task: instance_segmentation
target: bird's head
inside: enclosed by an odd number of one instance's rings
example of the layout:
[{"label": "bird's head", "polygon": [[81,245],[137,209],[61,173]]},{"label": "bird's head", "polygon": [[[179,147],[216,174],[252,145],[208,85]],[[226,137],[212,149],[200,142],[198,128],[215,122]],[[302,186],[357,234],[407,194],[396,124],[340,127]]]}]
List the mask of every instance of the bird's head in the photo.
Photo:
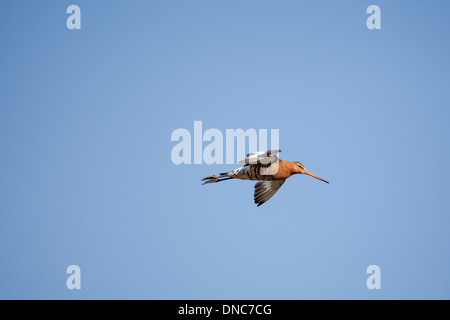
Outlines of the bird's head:
[{"label": "bird's head", "polygon": [[313,174],[307,170],[303,164],[297,161],[294,161],[293,164],[294,164],[293,171],[294,174],[305,174],[313,177],[324,182],[329,183],[329,182]]}]

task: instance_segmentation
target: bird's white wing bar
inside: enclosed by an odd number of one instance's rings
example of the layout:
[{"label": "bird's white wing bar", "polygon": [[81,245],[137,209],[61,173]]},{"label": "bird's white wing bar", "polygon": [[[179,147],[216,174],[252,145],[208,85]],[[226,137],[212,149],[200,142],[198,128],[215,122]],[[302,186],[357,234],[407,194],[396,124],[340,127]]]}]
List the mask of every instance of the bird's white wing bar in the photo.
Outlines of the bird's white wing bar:
[{"label": "bird's white wing bar", "polygon": [[245,159],[239,161],[238,163],[241,164],[245,163],[246,164],[251,164],[262,163],[264,164],[273,163],[279,160],[278,159],[277,154],[282,151],[280,150],[269,150],[265,151],[261,151],[253,153],[249,153]]},{"label": "bird's white wing bar", "polygon": [[283,184],[284,183],[286,179],[282,179],[284,180],[264,181],[259,181],[259,182],[255,184],[255,187],[254,200],[258,207],[270,199],[278,190]]}]

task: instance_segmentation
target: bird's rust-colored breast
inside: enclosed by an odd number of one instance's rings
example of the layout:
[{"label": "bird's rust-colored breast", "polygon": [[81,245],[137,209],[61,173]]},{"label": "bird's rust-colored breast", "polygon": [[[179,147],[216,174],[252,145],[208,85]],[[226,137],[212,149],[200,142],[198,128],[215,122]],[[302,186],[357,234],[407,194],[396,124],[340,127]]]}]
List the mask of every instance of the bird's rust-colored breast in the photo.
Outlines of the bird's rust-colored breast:
[{"label": "bird's rust-colored breast", "polygon": [[291,162],[280,159],[279,160],[279,165],[278,170],[274,175],[274,180],[278,180],[285,179],[289,178],[292,174],[292,168],[291,170],[292,164]]}]

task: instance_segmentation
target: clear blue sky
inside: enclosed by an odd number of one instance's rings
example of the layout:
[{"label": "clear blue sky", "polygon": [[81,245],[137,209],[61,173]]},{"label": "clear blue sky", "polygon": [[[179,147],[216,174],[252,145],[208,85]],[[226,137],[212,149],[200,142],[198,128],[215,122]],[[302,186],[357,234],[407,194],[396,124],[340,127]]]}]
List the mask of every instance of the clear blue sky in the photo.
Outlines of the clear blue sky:
[{"label": "clear blue sky", "polygon": [[[360,299],[425,298],[450,298],[450,205],[449,201],[450,156],[450,26],[448,1],[113,1],[0,1],[0,298],[21,298],[257,299],[352,298]],[[314,173],[332,182],[328,185],[304,175],[291,178],[270,201],[258,208],[253,203],[253,181],[231,181],[202,187],[200,180],[204,176],[233,169],[233,165],[174,165],[170,159],[172,131],[180,127],[192,130],[194,120],[202,120],[204,128],[280,129],[281,158],[300,161]],[[78,264],[82,271],[82,290],[69,291],[66,287],[66,266]],[[81,7],[82,30],[66,29],[66,8],[73,3]],[[381,291],[366,289],[366,268],[373,263],[381,267]],[[368,30],[366,8],[374,3],[381,7],[382,30]]]}]

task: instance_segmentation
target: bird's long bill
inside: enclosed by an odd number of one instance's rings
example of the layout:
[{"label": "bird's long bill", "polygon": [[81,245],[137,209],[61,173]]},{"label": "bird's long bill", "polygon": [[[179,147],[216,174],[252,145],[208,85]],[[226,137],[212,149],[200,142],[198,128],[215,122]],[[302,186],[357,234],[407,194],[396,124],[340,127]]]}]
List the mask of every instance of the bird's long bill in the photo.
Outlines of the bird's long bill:
[{"label": "bird's long bill", "polygon": [[308,171],[307,171],[304,173],[315,178],[324,182],[329,183],[329,182],[313,174]]}]

